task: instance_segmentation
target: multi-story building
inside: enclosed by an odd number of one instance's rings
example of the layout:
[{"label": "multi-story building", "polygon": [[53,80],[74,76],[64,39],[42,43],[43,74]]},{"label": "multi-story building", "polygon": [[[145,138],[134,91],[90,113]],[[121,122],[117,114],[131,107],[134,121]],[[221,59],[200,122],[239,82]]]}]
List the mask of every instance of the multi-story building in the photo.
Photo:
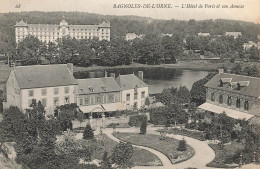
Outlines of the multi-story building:
[{"label": "multi-story building", "polygon": [[233,36],[234,40],[235,39],[239,37],[242,36],[242,33],[240,32],[225,32],[225,36]]},{"label": "multi-story building", "polygon": [[198,36],[207,37],[205,36],[210,36],[210,33],[204,33],[200,32],[199,31]]},{"label": "multi-story building", "polygon": [[61,65],[43,65],[25,66],[13,67],[10,73],[8,80],[6,84],[6,91],[7,99],[5,105],[5,109],[12,105],[18,107],[22,110],[29,109],[33,99],[37,101],[41,101],[42,105],[45,107],[46,115],[53,114],[56,107],[62,105],[76,102],[75,95],[77,88],[78,84],[72,73],[73,71],[73,64]]},{"label": "multi-story building", "polygon": [[216,115],[225,112],[227,116],[231,117],[235,119],[244,119],[248,120],[255,116],[255,117],[259,119],[260,113],[260,78],[246,76],[224,73],[222,69],[219,74],[215,75],[212,79],[205,84],[206,90],[206,102],[198,107],[205,110],[213,115]]},{"label": "multi-story building", "polygon": [[134,33],[127,33],[125,37],[125,40],[128,41],[133,40],[137,38],[141,39],[146,35],[142,34],[138,35]]},{"label": "multi-story building", "polygon": [[110,23],[108,23],[104,22],[98,25],[69,25],[64,19],[59,25],[45,24],[27,24],[26,22],[22,21],[16,23],[15,27],[15,31],[16,43],[18,43],[24,39],[26,37],[30,35],[33,36],[37,37],[40,41],[48,43],[51,42],[56,42],[57,40],[58,39],[66,36],[70,36],[71,38],[82,39],[92,39],[96,37],[100,40],[105,40],[110,41]]},{"label": "multi-story building", "polygon": [[121,91],[119,86],[116,82],[113,77],[104,77],[102,78],[78,79],[78,84],[79,84],[78,88],[77,97],[77,105],[79,106],[80,110],[84,112],[84,113],[101,112],[113,112],[119,110],[125,110],[124,106],[121,102]]},{"label": "multi-story building", "polygon": [[127,109],[140,109],[140,108],[145,106],[145,100],[148,96],[148,86],[147,84],[143,82],[143,72],[139,71],[141,72],[138,72],[140,78],[139,78],[133,74],[121,75],[119,75],[116,79],[116,81],[119,85],[121,89],[121,96],[122,102],[126,108]]},{"label": "multi-story building", "polygon": [[247,42],[249,43],[244,43],[243,46],[244,49],[247,50],[254,46],[257,47],[257,44],[252,41]]}]

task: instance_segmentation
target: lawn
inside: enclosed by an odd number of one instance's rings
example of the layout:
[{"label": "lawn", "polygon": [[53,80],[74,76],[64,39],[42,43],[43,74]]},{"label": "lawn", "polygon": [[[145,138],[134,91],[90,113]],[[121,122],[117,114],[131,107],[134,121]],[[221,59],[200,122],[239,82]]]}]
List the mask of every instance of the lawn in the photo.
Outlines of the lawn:
[{"label": "lawn", "polygon": [[[162,164],[159,158],[155,155],[149,152],[149,151],[134,147],[134,153],[132,159],[133,165],[136,166],[151,166],[156,164],[161,166]],[[98,146],[102,149],[98,150],[95,150],[93,158],[96,159],[102,159],[104,151],[107,151],[109,156],[110,155],[111,155],[114,147],[117,143],[109,138],[105,135],[102,136],[100,135],[96,136],[95,137],[98,142],[99,141],[104,140],[104,145],[102,145]]]},{"label": "lawn", "polygon": [[233,168],[234,164],[225,164],[227,158],[228,158],[232,157],[235,153],[237,151],[243,149],[244,146],[240,143],[233,141],[231,143],[224,145],[224,148],[220,150],[217,144],[209,144],[210,147],[214,150],[216,155],[214,160],[206,165],[208,166],[206,167],[226,168]]},{"label": "lawn", "polygon": [[188,130],[183,128],[182,130],[178,128],[172,128],[174,129],[166,130],[164,129],[158,130],[159,132],[162,131],[167,131],[165,132],[174,134],[178,135],[181,135],[193,138],[201,141],[205,141],[206,140],[204,136],[203,132],[199,131],[194,131]]},{"label": "lawn", "polygon": [[[87,147],[91,147],[94,148],[93,154],[91,157],[92,160],[96,159],[101,161],[103,157],[105,151],[108,152],[108,157],[112,155],[113,148],[118,144],[118,143],[112,140],[104,134],[102,135],[96,135],[94,139],[92,140],[85,140],[76,138],[79,133],[77,132],[73,132],[74,137],[73,141],[68,144],[63,144],[64,145],[66,146],[70,145],[69,147],[65,149],[65,150],[69,150],[64,152],[68,153],[72,151],[74,152],[73,158],[72,156],[71,159],[76,158],[84,159],[85,156],[86,158],[86,152],[88,151],[85,151]],[[159,158],[155,155],[149,152],[149,151],[134,147],[134,151],[132,159],[132,162],[133,166],[161,166],[162,164]],[[64,141],[64,137],[60,137],[57,145],[63,145],[59,144]],[[58,147],[63,147],[56,150],[64,150],[65,147],[61,146],[56,146]]]},{"label": "lawn", "polygon": [[141,135],[137,133],[114,133],[113,135],[121,140],[132,143],[137,145],[149,147],[161,152],[162,153],[166,155],[171,161],[174,165],[174,163],[178,163],[186,160],[190,158],[194,155],[195,152],[194,152],[193,148],[188,145],[187,146],[187,150],[185,151],[178,151],[177,149],[179,142],[178,140],[171,138],[168,137],[168,138],[164,140],[160,140],[160,136],[150,134],[142,135]]}]

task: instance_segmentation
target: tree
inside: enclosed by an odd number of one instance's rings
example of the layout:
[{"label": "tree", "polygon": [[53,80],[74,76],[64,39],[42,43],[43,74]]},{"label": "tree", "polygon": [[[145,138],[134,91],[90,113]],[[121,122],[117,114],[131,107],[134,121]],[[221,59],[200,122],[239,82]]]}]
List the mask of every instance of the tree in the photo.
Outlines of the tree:
[{"label": "tree", "polygon": [[232,67],[231,72],[231,73],[239,75],[242,75],[243,71],[242,73],[242,68],[240,64],[236,64],[236,65]]},{"label": "tree", "polygon": [[140,134],[146,134],[147,126],[147,120],[145,117],[142,121],[140,128]]},{"label": "tree", "polygon": [[145,101],[145,105],[148,106],[148,109],[150,105],[150,101],[149,97],[146,97]]},{"label": "tree", "polygon": [[242,128],[240,124],[241,123],[238,123],[234,125],[233,130],[236,134],[238,139],[240,139],[240,134],[242,130]]},{"label": "tree", "polygon": [[4,142],[7,141],[15,141],[15,138],[19,136],[24,130],[25,126],[24,127],[25,116],[18,107],[11,106],[11,107],[3,112],[3,119],[0,123],[0,134],[1,138]]},{"label": "tree", "polygon": [[206,99],[206,87],[203,86],[216,74],[212,73],[209,73],[206,77],[200,80],[195,82],[192,86],[191,91],[190,89],[191,101],[192,102],[196,103],[197,106],[202,104],[205,103]]},{"label": "tree", "polygon": [[181,115],[183,112],[180,105],[174,104],[170,104],[172,105],[167,105],[166,108],[166,114],[167,122],[168,120],[169,124],[172,124],[174,121],[175,128],[177,123],[178,122],[182,121]]},{"label": "tree", "polygon": [[24,62],[23,63],[27,65],[32,64],[40,64],[41,57],[40,54],[40,49],[43,44],[41,43],[39,39],[33,36],[29,36],[25,38],[24,37],[23,41],[18,44],[17,49],[17,54],[15,58],[15,59],[20,59]]},{"label": "tree", "polygon": [[178,99],[181,104],[186,104],[190,102],[190,94],[189,89],[185,86],[180,86],[178,89],[177,93],[176,94]]},{"label": "tree", "polygon": [[87,124],[84,130],[83,135],[83,139],[90,140],[94,138],[94,133],[90,125],[91,124]]},{"label": "tree", "polygon": [[179,141],[179,144],[177,148],[178,151],[185,151],[186,149],[186,141],[184,139],[183,137],[183,139]]},{"label": "tree", "polygon": [[129,143],[125,143],[121,141],[121,142],[116,145],[113,149],[111,157],[111,162],[118,168],[127,168],[132,166],[132,162],[131,159],[133,155],[133,146]]}]

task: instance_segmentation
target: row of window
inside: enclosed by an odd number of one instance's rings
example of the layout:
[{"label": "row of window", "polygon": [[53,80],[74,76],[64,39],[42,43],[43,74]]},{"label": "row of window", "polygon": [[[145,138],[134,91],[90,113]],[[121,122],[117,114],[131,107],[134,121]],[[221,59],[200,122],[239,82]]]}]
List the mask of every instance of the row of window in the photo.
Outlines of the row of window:
[{"label": "row of window", "polygon": [[79,105],[88,105],[103,104],[110,103],[119,102],[120,100],[119,101],[119,96],[115,96],[114,94],[108,94],[110,95],[96,96],[95,97],[93,96],[81,98],[79,100]]},{"label": "row of window", "polygon": [[[60,105],[59,100],[59,99],[60,98],[57,97],[53,98],[53,106],[59,106]],[[70,104],[70,97],[69,96],[65,96],[64,99],[64,104]],[[42,105],[45,107],[47,106],[47,98],[44,98],[40,100]],[[32,100],[34,99],[29,99],[28,102],[28,107],[30,107],[32,103]]]},{"label": "row of window", "polygon": [[[232,98],[231,96],[227,96],[227,105],[230,106],[232,105]],[[236,107],[239,108],[241,107],[241,100],[240,98],[236,98]],[[244,109],[247,110],[249,109],[249,102],[250,101],[246,100],[244,102]],[[223,104],[223,95],[219,95],[218,102],[221,104]],[[212,93],[211,96],[211,101],[214,102],[215,100],[215,93]]]},{"label": "row of window", "polygon": [[[54,95],[58,95],[59,93],[60,88],[53,88],[53,93]],[[28,96],[30,97],[34,97],[34,90],[28,90]],[[47,89],[41,89],[41,94],[42,96],[46,96],[47,94]],[[64,87],[64,93],[67,94],[69,93],[70,88],[68,87]]]},{"label": "row of window", "polygon": [[[129,93],[127,94],[126,95],[126,101],[130,101],[130,98],[131,94]],[[134,98],[135,100],[138,99],[138,93],[135,92],[134,94]],[[141,92],[141,98],[145,98],[145,92],[143,92],[145,91]]]}]

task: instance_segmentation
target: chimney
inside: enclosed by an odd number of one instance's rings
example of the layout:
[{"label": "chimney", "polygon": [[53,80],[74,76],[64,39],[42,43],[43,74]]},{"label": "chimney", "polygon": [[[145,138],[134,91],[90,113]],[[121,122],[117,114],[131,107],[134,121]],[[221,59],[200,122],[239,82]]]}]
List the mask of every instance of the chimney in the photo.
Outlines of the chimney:
[{"label": "chimney", "polygon": [[224,73],[224,69],[222,68],[220,68],[218,69],[219,73],[220,74]]},{"label": "chimney", "polygon": [[110,73],[110,77],[111,77],[115,79],[115,73]]},{"label": "chimney", "polygon": [[67,67],[72,74],[73,74],[73,63],[67,63]]},{"label": "chimney", "polygon": [[138,71],[138,75],[139,79],[143,80],[143,71]]}]

